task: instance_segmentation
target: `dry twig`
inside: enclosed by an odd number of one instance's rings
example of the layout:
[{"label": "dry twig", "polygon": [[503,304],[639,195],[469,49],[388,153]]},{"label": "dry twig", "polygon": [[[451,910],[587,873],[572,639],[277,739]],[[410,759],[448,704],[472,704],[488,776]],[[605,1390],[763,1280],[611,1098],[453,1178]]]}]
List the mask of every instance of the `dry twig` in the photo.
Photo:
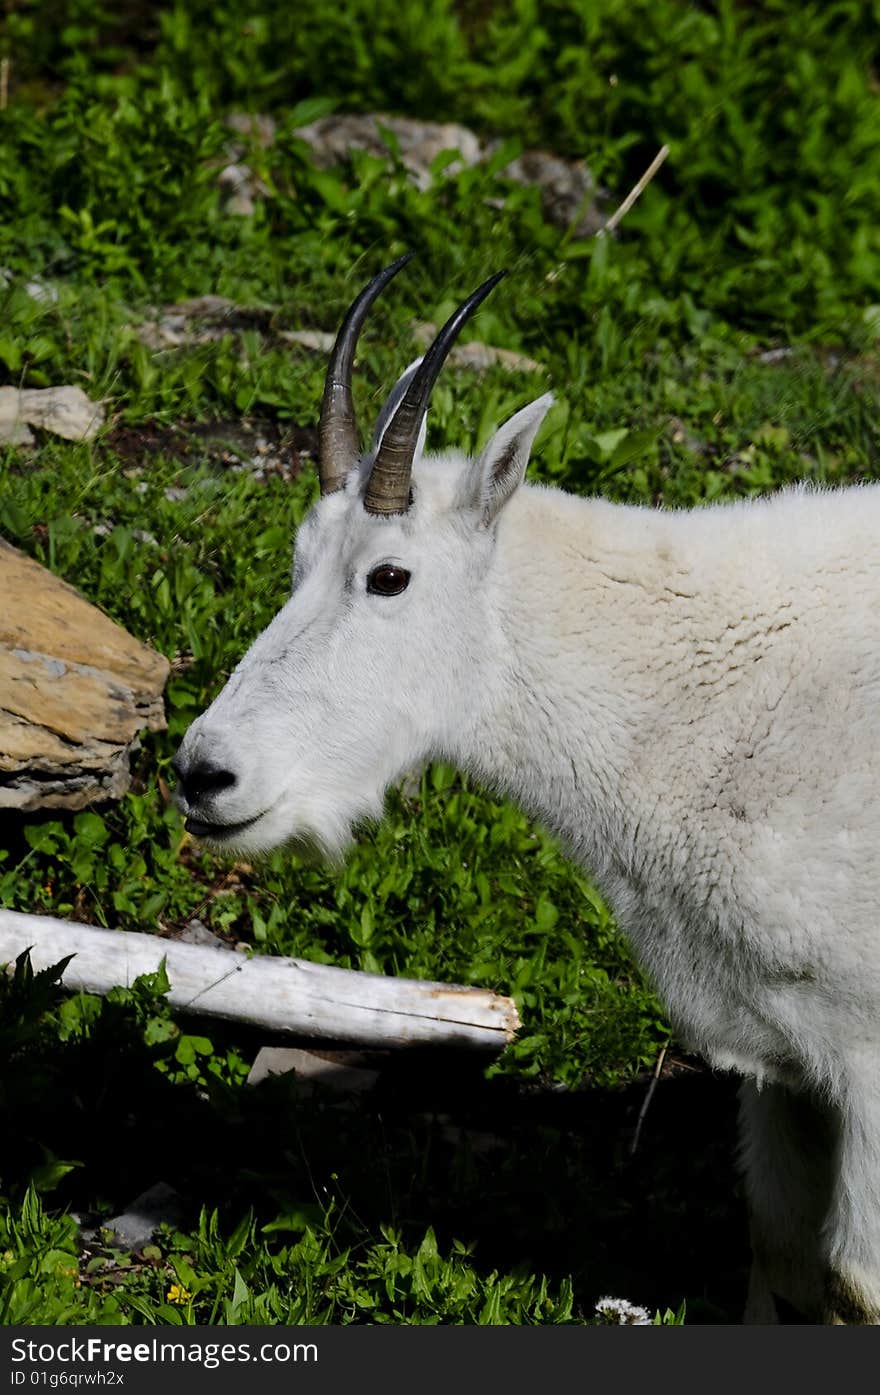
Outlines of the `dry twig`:
[{"label": "dry twig", "polygon": [[601,229],[596,233],[596,237],[600,237],[609,232],[613,231],[641,194],[660,168],[671,150],[665,143],[660,149],[652,162],[623,201]]},{"label": "dry twig", "polygon": [[630,1150],[630,1158],[635,1155],[639,1142],[641,1130],[657,1084],[671,1039],[669,1038],[660,1051],[654,1070],[653,1075],[639,1114]]}]

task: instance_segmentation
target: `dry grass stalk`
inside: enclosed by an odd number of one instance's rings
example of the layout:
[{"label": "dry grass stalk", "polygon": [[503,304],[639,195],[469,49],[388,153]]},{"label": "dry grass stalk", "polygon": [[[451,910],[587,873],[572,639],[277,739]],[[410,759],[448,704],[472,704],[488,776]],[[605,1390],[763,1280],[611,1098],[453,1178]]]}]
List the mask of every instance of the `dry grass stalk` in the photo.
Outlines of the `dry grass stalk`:
[{"label": "dry grass stalk", "polygon": [[650,1084],[638,1116],[636,1127],[630,1149],[630,1158],[636,1153],[644,1120],[646,1116],[661,1073],[666,1054],[671,1041],[671,1037],[664,1045],[659,1053]]},{"label": "dry grass stalk", "polygon": [[601,229],[597,232],[596,236],[600,237],[609,232],[613,231],[653,178],[664,162],[669,154],[671,148],[665,143],[660,149],[652,162],[623,201]]}]

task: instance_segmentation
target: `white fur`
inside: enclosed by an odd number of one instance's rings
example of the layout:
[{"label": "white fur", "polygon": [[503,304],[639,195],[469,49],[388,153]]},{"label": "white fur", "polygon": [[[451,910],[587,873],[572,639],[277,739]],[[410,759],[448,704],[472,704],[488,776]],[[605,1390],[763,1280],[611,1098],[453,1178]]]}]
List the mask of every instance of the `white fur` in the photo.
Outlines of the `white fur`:
[{"label": "white fur", "polygon": [[[248,652],[213,705],[189,730],[180,755],[185,766],[205,759],[236,774],[236,785],[198,802],[197,818],[228,824],[263,816],[219,845],[254,852],[303,836],[338,856],[358,818],[379,813],[386,785],[417,763],[442,756],[508,795],[556,833],[572,857],[597,879],[685,1039],[715,1065],[743,1073],[742,1146],[756,1256],[748,1308],[753,1319],[773,1320],[775,1291],[813,1319],[880,1321],[880,486],[826,492],[798,489],[761,500],[676,512],[622,506],[519,483],[549,395],[516,414],[476,462],[456,454],[416,459],[411,512],[391,520],[369,516],[360,505],[367,460],[342,491],[321,500],[298,532],[292,598]],[[412,571],[409,589],[392,598],[367,594],[366,573],[384,560]]]}]

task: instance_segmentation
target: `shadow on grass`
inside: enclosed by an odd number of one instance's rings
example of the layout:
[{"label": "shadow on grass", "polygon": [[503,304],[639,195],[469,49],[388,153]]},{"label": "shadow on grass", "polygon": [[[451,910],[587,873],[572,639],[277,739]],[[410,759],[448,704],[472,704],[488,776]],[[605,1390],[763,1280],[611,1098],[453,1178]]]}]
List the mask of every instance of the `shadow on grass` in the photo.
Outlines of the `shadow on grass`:
[{"label": "shadow on grass", "polygon": [[[387,1057],[375,1088],[365,1096],[305,1095],[293,1077],[273,1077],[253,1089],[172,1084],[152,1066],[149,1051],[131,1037],[112,1049],[103,1030],[97,1039],[66,1042],[22,1061],[18,1079],[3,1086],[4,1191],[15,1195],[46,1151],[79,1164],[45,1200],[46,1205],[111,1216],[160,1179],[180,1192],[191,1224],[202,1205],[218,1208],[229,1230],[251,1205],[264,1222],[289,1211],[336,1202],[334,1234],[341,1248],[378,1236],[382,1223],[401,1230],[406,1244],[416,1245],[432,1225],[442,1251],[455,1239],[474,1244],[473,1262],[486,1272],[521,1267],[556,1279],[572,1274],[578,1308],[589,1315],[598,1296],[609,1292],[654,1309],[686,1303],[688,1322],[739,1322],[747,1267],[746,1224],[734,1165],[736,1082],[681,1060],[657,1083],[633,1157],[630,1146],[649,1081],[612,1091],[557,1092],[528,1088],[503,1077],[485,1081],[479,1063],[453,1055]],[[246,1056],[257,1049],[238,1032],[234,1041]]]}]

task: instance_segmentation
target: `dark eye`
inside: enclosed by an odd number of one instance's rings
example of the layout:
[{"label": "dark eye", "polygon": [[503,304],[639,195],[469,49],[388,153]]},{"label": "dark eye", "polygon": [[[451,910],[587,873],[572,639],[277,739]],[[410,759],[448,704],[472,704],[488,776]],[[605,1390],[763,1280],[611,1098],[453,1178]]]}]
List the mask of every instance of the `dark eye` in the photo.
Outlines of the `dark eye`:
[{"label": "dark eye", "polygon": [[409,584],[411,573],[402,567],[389,564],[381,564],[373,569],[369,574],[367,580],[367,589],[369,593],[378,594],[384,596],[395,596],[403,592]]}]

